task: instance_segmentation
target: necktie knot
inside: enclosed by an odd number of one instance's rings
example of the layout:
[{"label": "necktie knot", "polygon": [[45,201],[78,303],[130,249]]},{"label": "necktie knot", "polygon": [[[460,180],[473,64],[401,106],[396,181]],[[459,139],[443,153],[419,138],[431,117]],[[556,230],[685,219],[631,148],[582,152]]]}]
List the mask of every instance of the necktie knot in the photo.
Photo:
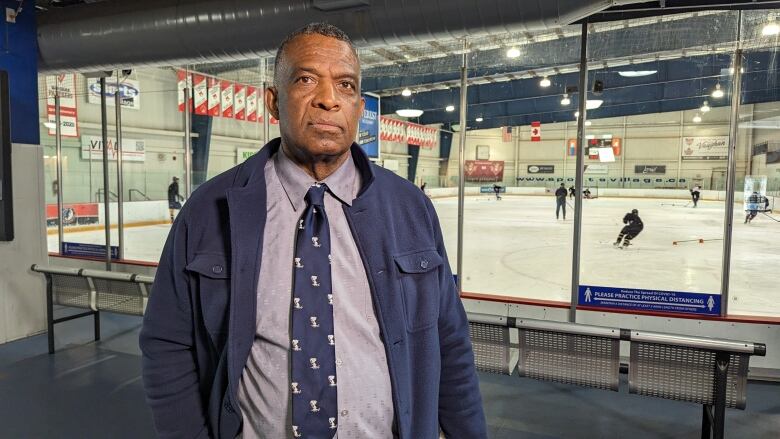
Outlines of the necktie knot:
[{"label": "necktie knot", "polygon": [[305,194],[305,199],[308,204],[313,206],[324,207],[324,195],[327,190],[327,185],[320,183],[316,183],[310,187],[306,195]]}]

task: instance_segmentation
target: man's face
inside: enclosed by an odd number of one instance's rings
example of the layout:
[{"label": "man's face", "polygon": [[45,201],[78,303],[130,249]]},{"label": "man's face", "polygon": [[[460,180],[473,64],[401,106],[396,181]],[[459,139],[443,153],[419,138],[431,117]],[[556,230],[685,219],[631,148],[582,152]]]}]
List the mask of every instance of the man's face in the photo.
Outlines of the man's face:
[{"label": "man's face", "polygon": [[330,160],[341,156],[348,151],[355,138],[359,119],[363,111],[364,103],[359,91],[360,71],[359,62],[348,44],[336,39],[320,35],[301,35],[290,41],[286,47],[282,63],[277,70],[276,87],[269,88],[266,97],[266,103],[271,114],[278,119],[283,143],[294,156],[306,160]]}]

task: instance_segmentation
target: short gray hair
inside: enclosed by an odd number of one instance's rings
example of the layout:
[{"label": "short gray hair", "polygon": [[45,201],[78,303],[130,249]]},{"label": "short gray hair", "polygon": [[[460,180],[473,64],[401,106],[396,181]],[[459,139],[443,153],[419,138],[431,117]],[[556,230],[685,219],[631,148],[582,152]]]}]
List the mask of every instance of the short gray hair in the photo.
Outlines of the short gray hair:
[{"label": "short gray hair", "polygon": [[280,44],[276,53],[274,68],[274,86],[278,84],[277,80],[280,64],[281,66],[286,46],[295,38],[302,35],[320,35],[333,38],[346,43],[355,55],[356,59],[358,57],[356,48],[347,34],[339,28],[331,24],[319,22],[314,22],[306,25],[288,34]]}]

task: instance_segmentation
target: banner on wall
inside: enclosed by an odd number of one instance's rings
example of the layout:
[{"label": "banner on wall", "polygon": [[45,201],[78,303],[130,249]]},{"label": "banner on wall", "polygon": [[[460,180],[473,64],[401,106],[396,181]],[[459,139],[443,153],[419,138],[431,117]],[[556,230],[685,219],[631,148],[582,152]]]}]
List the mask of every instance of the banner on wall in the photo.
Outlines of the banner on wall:
[{"label": "banner on wall", "polygon": [[[106,100],[107,106],[115,107],[115,95],[117,90],[119,91],[122,108],[128,108],[138,110],[141,108],[140,99],[140,88],[139,81],[127,78],[122,79],[118,85],[115,77],[108,77],[106,80]],[[87,78],[87,103],[101,105],[101,87],[99,78]]]},{"label": "banner on wall", "polygon": [[379,132],[380,128],[379,115],[380,102],[380,97],[370,94],[363,94],[365,105],[362,115],[359,121],[358,136],[357,142],[364,150],[370,158],[379,158],[380,146]]},{"label": "banner on wall", "polygon": [[438,129],[408,122],[406,122],[407,138],[407,143],[413,145],[418,145],[425,148],[432,148],[435,146],[438,136]]},{"label": "banner on wall", "polygon": [[60,100],[60,128],[62,137],[78,137],[78,117],[77,104],[75,95],[76,89],[76,85],[75,74],[59,74],[61,75],[46,76],[47,116],[47,125],[49,128],[48,134],[52,136],[56,135],[55,94],[59,94]]},{"label": "banner on wall", "polygon": [[708,137],[682,137],[682,160],[727,160],[728,156],[728,136],[710,136]]},{"label": "banner on wall", "polygon": [[221,115],[221,102],[220,98],[221,94],[221,81],[216,78],[211,77],[207,77],[208,95],[208,100],[207,104],[209,116],[218,117]]},{"label": "banner on wall", "polygon": [[550,174],[554,173],[554,169],[555,169],[554,165],[527,165],[527,174]]},{"label": "banner on wall", "polygon": [[585,164],[584,167],[584,174],[608,174],[609,169],[608,165],[596,164]]},{"label": "banner on wall", "polygon": [[[99,208],[98,203],[76,203],[72,204],[63,204],[62,209],[63,226],[83,225],[94,224],[98,223],[99,217]],[[53,227],[58,225],[57,204],[47,204],[45,209],[46,213],[46,219],[47,227]]]},{"label": "banner on wall", "polygon": [[257,122],[258,96],[257,87],[247,86],[246,89],[246,120],[250,122]]},{"label": "banner on wall", "polygon": [[504,161],[476,160],[465,160],[465,177],[466,181],[474,182],[497,181],[503,181],[504,165]]},{"label": "banner on wall", "polygon": [[246,98],[246,86],[239,84],[234,85],[234,112],[236,120],[245,120],[246,116],[245,110]]},{"label": "banner on wall", "polygon": [[531,136],[531,141],[533,142],[537,142],[541,141],[541,122],[539,121],[533,121],[531,124],[531,128],[530,132]]},{"label": "banner on wall", "polygon": [[221,110],[220,112],[222,117],[229,118],[233,118],[234,114],[234,84],[231,82],[222,80],[220,85],[221,93]]},{"label": "banner on wall", "polygon": [[189,88],[190,92],[190,102],[189,100],[190,111],[194,110],[193,109],[193,95],[193,88],[192,75],[189,75],[186,71],[182,70],[177,70],[177,86],[178,94],[177,98],[178,102],[178,112],[185,112],[184,99],[185,101],[184,90],[185,88]]},{"label": "banner on wall", "polygon": [[587,285],[579,285],[579,306],[644,311],[691,314],[720,315],[721,299],[720,294],[710,294],[670,291],[607,287]]},{"label": "banner on wall", "polygon": [[[145,141],[136,139],[122,138],[122,157],[124,161],[145,162]],[[85,135],[81,137],[81,153],[82,159],[102,160],[103,148],[102,136],[95,136]],[[115,137],[108,137],[108,159],[114,162],[117,158],[117,141]]]},{"label": "banner on wall", "polygon": [[194,113],[200,115],[208,115],[208,88],[207,79],[204,75],[196,74],[192,74],[193,89]]}]

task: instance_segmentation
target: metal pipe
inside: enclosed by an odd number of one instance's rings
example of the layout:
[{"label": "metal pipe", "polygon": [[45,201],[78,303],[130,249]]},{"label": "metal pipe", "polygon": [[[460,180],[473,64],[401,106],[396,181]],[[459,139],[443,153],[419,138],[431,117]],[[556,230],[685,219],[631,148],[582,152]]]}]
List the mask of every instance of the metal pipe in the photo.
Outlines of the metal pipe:
[{"label": "metal pipe", "polygon": [[108,142],[107,119],[107,104],[105,91],[106,89],[106,77],[100,77],[101,103],[101,131],[102,137],[103,185],[104,219],[106,262],[106,270],[111,272],[111,257],[110,224],[110,201],[108,155]]},{"label": "metal pipe", "polygon": [[468,67],[467,58],[468,42],[467,38],[462,38],[463,47],[461,71],[460,104],[459,125],[460,123],[459,154],[459,174],[458,207],[457,269],[458,289],[459,294],[462,294],[463,288],[463,242],[464,220],[465,184],[465,156],[467,125],[467,105],[468,107],[467,86]]},{"label": "metal pipe", "polygon": [[585,124],[586,118],[587,84],[588,65],[587,60],[587,51],[588,23],[586,19],[582,24],[581,41],[580,74],[578,89],[579,93],[579,117],[577,121],[577,141],[575,183],[575,201],[572,266],[571,300],[569,312],[569,322],[576,322],[576,311],[578,300],[580,265],[581,232],[582,224],[582,197],[584,173]]},{"label": "metal pipe", "polygon": [[621,144],[621,183],[620,187],[623,188],[625,187],[625,183],[626,169],[625,164],[627,148],[627,116],[623,116],[623,122]]},{"label": "metal pipe", "polygon": [[261,97],[263,112],[263,139],[264,143],[268,143],[270,140],[270,125],[269,114],[268,109],[265,103],[265,96],[266,90],[271,84],[269,80],[268,67],[269,64],[267,58],[264,58],[262,65],[262,88],[263,86]]},{"label": "metal pipe", "polygon": [[680,183],[683,151],[683,147],[684,125],[685,122],[684,117],[684,110],[680,110],[680,118],[679,139],[680,137],[679,148],[677,158],[678,159],[677,174],[676,187],[679,187]]},{"label": "metal pipe", "polygon": [[59,87],[56,87],[54,99],[55,101],[55,138],[56,160],[57,195],[58,223],[58,243],[59,253],[62,254],[64,246],[63,201],[62,160],[63,162],[62,145],[61,120],[61,106],[59,92]]},{"label": "metal pipe", "polygon": [[[514,164],[515,172],[514,185],[519,186],[518,182],[519,172],[520,174],[519,166],[520,138],[519,133],[513,133],[515,148],[515,157]],[[520,127],[513,127],[516,128]]]},{"label": "metal pipe", "polygon": [[118,197],[117,201],[118,241],[118,254],[117,256],[120,260],[124,258],[124,230],[123,205],[124,201],[123,192],[123,157],[122,134],[122,106],[119,83],[120,83],[120,71],[116,72],[117,81],[115,95],[115,114],[116,136],[116,143],[115,148],[117,156],[117,191]]},{"label": "metal pipe", "polygon": [[[186,198],[190,197],[192,188],[191,167],[191,152],[192,146],[191,123],[190,94],[189,82],[185,81],[184,94],[184,131],[184,187]],[[189,77],[189,72],[187,72],[187,77]]]},{"label": "metal pipe", "polygon": [[735,51],[733,65],[734,71],[732,83],[729,141],[726,190],[726,203],[724,217],[724,233],[721,278],[721,307],[720,314],[725,317],[727,315],[729,300],[730,267],[731,263],[732,238],[733,226],[735,177],[736,169],[736,150],[738,138],[739,112],[741,102],[742,74],[742,60],[743,54],[741,46],[742,11],[739,11],[738,17],[737,40],[737,46]]}]

